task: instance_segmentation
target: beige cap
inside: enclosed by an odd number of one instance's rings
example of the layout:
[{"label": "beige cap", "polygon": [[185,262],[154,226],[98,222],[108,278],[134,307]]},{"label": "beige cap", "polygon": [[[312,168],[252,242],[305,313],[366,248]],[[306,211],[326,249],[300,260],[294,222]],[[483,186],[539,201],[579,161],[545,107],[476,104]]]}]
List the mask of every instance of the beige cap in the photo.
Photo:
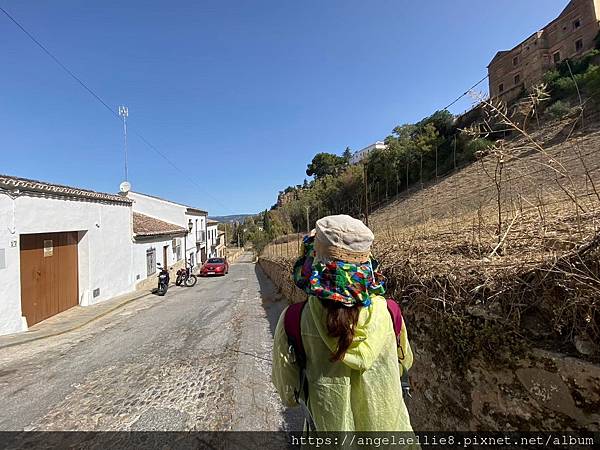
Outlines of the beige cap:
[{"label": "beige cap", "polygon": [[348,215],[333,215],[319,219],[316,223],[315,251],[318,258],[329,260],[337,260],[352,263],[360,263],[367,262],[370,256],[371,246],[374,239],[373,233],[363,222]]}]

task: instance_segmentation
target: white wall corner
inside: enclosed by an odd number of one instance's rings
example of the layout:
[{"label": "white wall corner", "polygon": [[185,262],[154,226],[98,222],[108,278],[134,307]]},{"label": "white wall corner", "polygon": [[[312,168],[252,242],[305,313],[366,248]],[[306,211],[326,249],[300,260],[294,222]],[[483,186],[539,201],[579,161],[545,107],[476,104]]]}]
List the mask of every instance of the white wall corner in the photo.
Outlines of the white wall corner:
[{"label": "white wall corner", "polygon": [[87,289],[83,289],[81,293],[80,301],[80,305],[83,306],[90,306],[92,303],[90,297],[90,291]]}]

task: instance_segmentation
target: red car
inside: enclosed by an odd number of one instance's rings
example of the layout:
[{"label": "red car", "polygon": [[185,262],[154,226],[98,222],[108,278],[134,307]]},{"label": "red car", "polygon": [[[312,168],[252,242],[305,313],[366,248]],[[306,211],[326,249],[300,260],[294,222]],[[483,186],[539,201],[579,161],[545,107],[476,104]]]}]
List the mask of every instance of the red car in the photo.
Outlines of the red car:
[{"label": "red car", "polygon": [[229,264],[225,258],[209,258],[203,265],[200,270],[200,276],[219,275],[223,276],[228,273],[229,268]]}]

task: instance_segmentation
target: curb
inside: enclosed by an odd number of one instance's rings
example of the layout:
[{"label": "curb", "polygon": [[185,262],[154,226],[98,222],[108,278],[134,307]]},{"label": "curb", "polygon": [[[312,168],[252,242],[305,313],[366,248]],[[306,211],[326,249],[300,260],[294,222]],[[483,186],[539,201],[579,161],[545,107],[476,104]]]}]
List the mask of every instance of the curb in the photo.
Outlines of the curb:
[{"label": "curb", "polygon": [[125,301],[122,303],[80,324],[76,325],[71,328],[67,329],[54,333],[36,337],[18,342],[9,343],[9,344],[0,345],[0,349],[8,348],[45,339],[62,335],[79,329],[87,325],[92,322],[97,320],[123,307],[132,302],[140,299],[147,296],[152,294],[147,292],[145,293]]}]

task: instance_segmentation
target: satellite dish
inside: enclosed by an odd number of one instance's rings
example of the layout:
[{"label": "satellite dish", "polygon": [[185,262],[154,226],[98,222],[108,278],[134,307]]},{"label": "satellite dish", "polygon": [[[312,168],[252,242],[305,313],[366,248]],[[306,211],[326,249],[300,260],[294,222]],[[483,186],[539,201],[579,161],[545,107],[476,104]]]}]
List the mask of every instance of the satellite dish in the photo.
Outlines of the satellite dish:
[{"label": "satellite dish", "polygon": [[121,183],[119,189],[120,187],[120,192],[127,194],[131,189],[131,185],[129,182],[125,181]]}]

